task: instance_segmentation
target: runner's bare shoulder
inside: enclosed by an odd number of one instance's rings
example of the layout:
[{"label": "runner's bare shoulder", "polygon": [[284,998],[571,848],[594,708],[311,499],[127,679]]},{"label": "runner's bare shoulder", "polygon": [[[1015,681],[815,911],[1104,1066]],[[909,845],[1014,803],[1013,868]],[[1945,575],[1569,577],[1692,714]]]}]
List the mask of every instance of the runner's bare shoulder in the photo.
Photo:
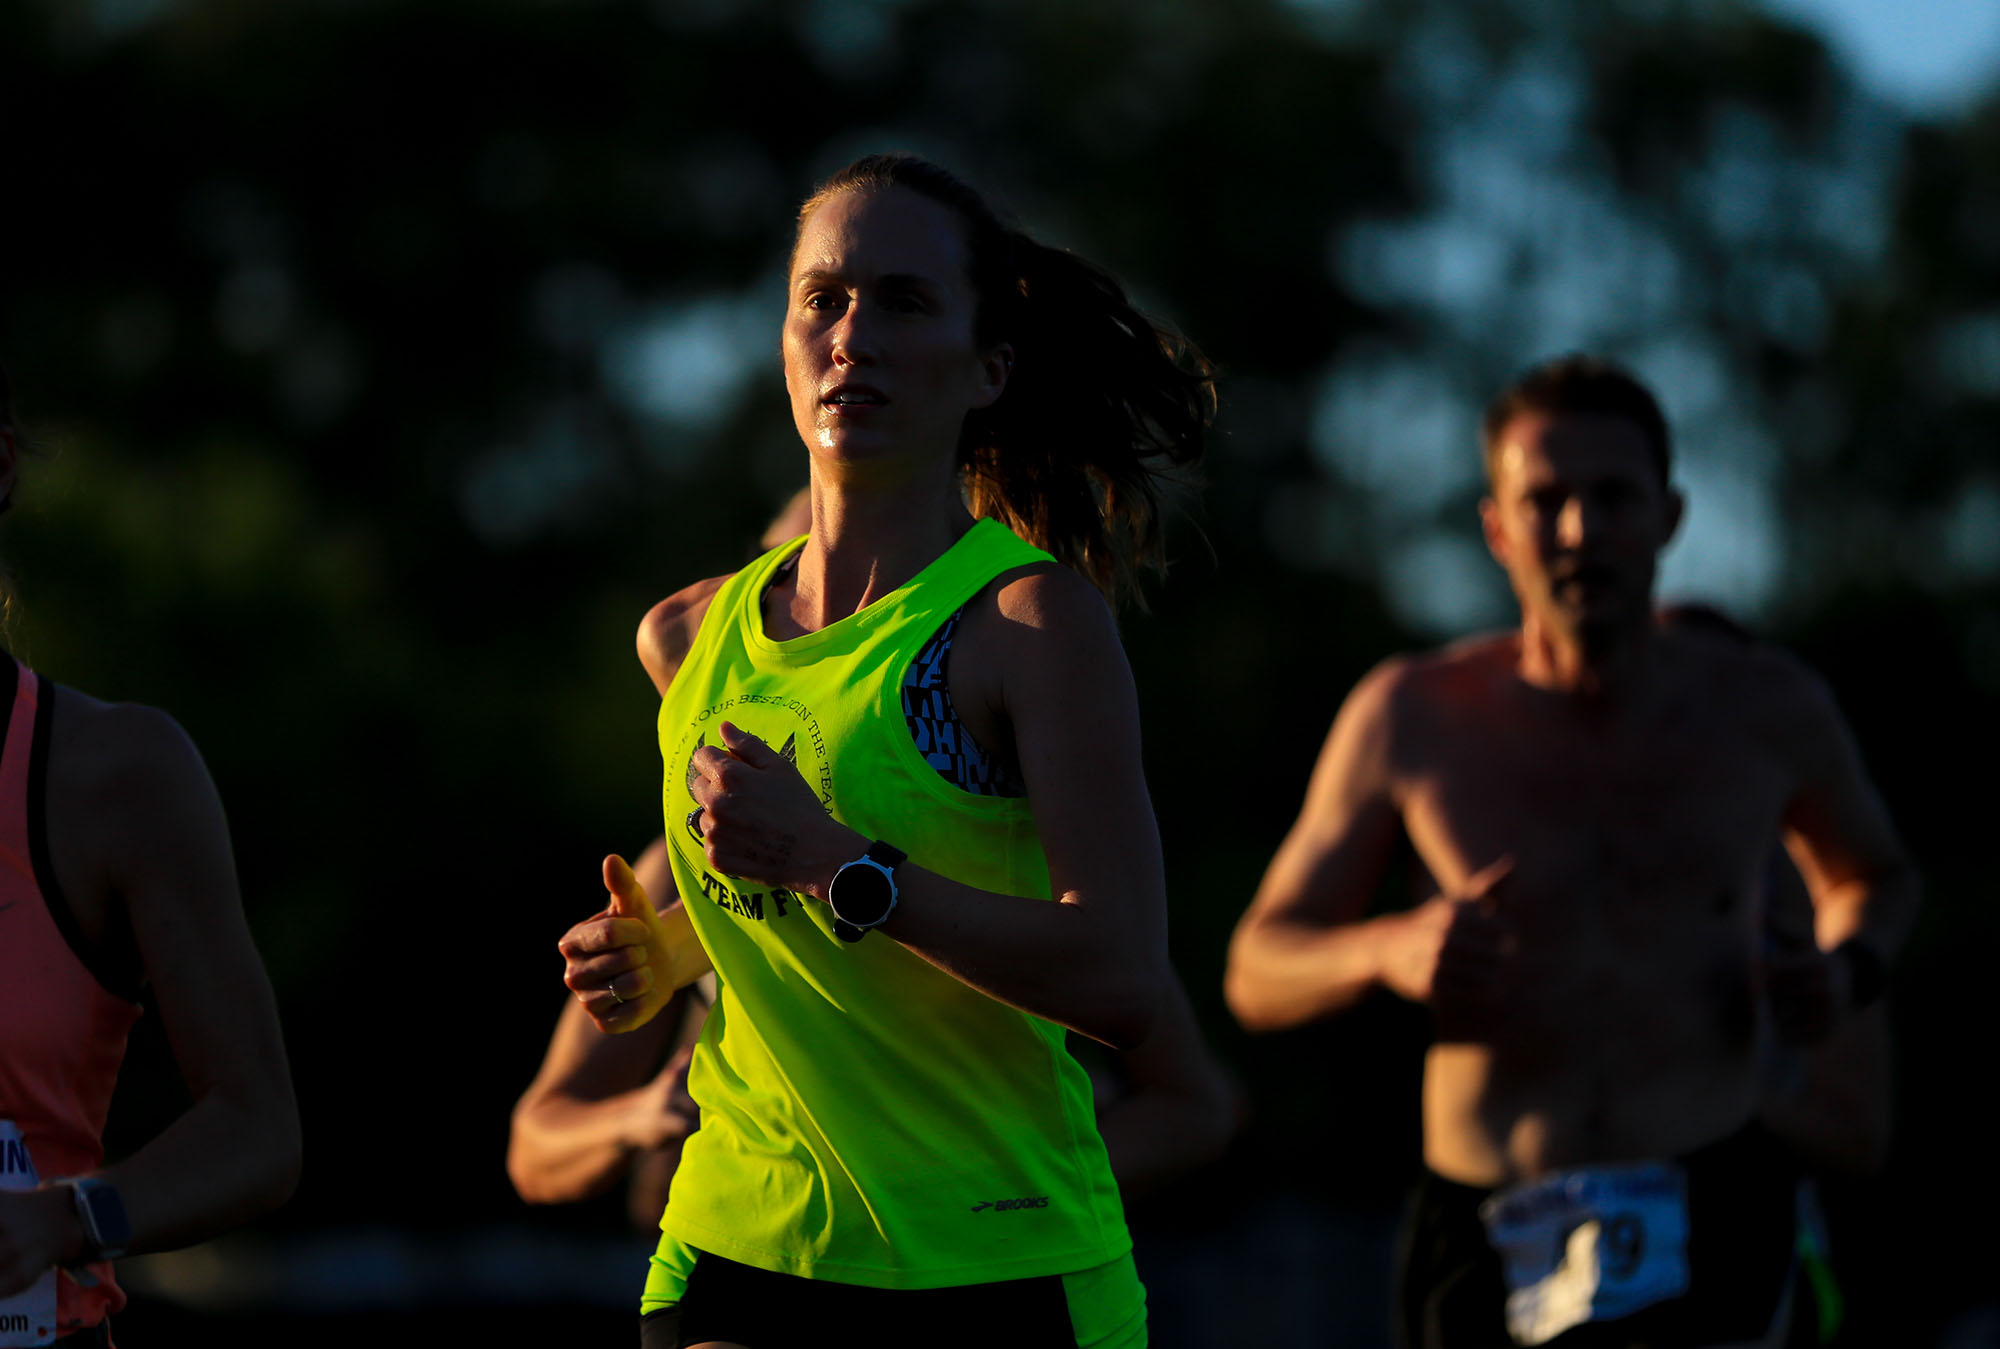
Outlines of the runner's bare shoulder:
[{"label": "runner's bare shoulder", "polygon": [[68,804],[85,807],[95,814],[156,809],[165,797],[195,785],[208,785],[208,773],[192,740],[173,717],[158,708],[139,704],[105,702],[66,686],[56,686],[50,745],[50,788]]},{"label": "runner's bare shoulder", "polygon": [[731,577],[724,575],[695,583],[658,602],[647,613],[639,626],[636,645],[639,658],[663,695],[698,634],[702,620],[714,596]]},{"label": "runner's bare shoulder", "polygon": [[1470,635],[1428,652],[1417,653],[1404,658],[1412,670],[1440,689],[1455,687],[1463,683],[1489,680],[1496,676],[1511,673],[1517,668],[1520,650],[1519,632],[1512,630]]},{"label": "runner's bare shoulder", "polygon": [[1812,758],[1816,742],[1843,726],[1831,689],[1819,673],[1778,644],[1761,640],[1729,640],[1725,635],[1690,632],[1671,637],[1673,653],[1697,686],[1720,694],[1747,735],[1785,751],[1788,758],[1803,752]]},{"label": "runner's bare shoulder", "polygon": [[1514,669],[1515,651],[1506,633],[1466,639],[1440,649],[1395,655],[1374,666],[1354,687],[1344,701],[1328,743],[1341,742],[1354,763],[1371,762],[1392,778],[1418,770],[1435,759],[1435,751],[1457,738],[1464,716],[1475,716],[1493,700],[1496,684]]},{"label": "runner's bare shoulder", "polygon": [[171,859],[226,837],[215,789],[197,747],[178,723],[163,710],[139,704],[104,702],[67,687],[56,687],[48,771],[48,822],[50,854],[57,875],[87,931],[102,920],[109,895],[131,895],[136,872],[157,859]]},{"label": "runner's bare shoulder", "polygon": [[1499,684],[1511,678],[1518,665],[1518,635],[1504,632],[1475,635],[1430,651],[1401,655],[1381,663],[1362,683],[1380,681],[1387,708],[1399,722],[1429,719],[1439,714],[1475,709],[1491,701]]}]

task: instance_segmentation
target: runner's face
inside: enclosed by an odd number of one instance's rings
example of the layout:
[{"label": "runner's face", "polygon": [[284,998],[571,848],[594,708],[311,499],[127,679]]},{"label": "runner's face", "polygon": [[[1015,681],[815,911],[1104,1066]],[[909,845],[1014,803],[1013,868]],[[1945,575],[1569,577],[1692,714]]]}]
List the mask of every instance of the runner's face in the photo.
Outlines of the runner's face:
[{"label": "runner's face", "polygon": [[1012,351],[1004,346],[980,349],[974,335],[977,300],[967,268],[965,234],[955,212],[912,191],[896,187],[841,192],[820,206],[802,228],[791,270],[788,312],[782,338],[787,385],[797,429],[811,453],[850,462],[902,456],[953,461],[965,413],[992,403],[1004,387]]},{"label": "runner's face", "polygon": [[1524,412],[1502,430],[1493,459],[1491,494],[1481,507],[1488,547],[1506,571],[1523,609],[1590,645],[1649,622],[1657,555],[1673,535],[1681,510],[1680,496],[1662,483],[1644,433],[1631,421],[1614,415]]}]

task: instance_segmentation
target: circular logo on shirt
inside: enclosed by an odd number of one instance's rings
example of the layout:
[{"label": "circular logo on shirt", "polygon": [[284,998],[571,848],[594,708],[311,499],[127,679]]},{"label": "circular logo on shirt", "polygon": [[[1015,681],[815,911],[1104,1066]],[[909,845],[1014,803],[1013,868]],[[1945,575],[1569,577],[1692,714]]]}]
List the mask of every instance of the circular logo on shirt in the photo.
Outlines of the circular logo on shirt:
[{"label": "circular logo on shirt", "polygon": [[692,762],[695,752],[705,746],[723,747],[719,726],[724,720],[764,741],[797,770],[830,812],[833,799],[831,773],[825,738],[817,717],[805,703],[787,695],[736,694],[705,708],[687,722],[668,764],[670,771],[678,766],[681,790],[682,809],[677,823],[669,800],[669,828],[683,830],[680,849],[694,866],[694,881],[707,898],[739,918],[760,922],[794,912],[796,896],[785,890],[751,888],[707,870],[704,861],[704,843],[697,824],[701,807],[692,790],[697,774]]},{"label": "circular logo on shirt", "polygon": [[789,695],[735,694],[701,710],[687,722],[668,764],[679,767],[684,806],[681,826],[699,855],[703,842],[698,826],[699,802],[692,791],[698,773],[692,762],[696,751],[708,745],[723,749],[719,726],[725,719],[737,728],[760,738],[796,769],[830,813],[833,805],[832,775],[825,737],[816,715],[807,704]]}]

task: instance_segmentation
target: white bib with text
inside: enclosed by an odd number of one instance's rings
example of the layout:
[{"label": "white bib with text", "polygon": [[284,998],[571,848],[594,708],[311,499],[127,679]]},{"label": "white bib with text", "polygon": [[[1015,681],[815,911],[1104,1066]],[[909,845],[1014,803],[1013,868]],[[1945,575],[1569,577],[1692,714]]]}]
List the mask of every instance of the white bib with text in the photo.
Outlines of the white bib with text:
[{"label": "white bib with text", "polygon": [[1516,1344],[1538,1345],[1579,1324],[1618,1318],[1688,1291],[1686,1180],[1682,1167],[1672,1163],[1637,1163],[1564,1171],[1494,1193],[1479,1209],[1492,1245],[1502,1260],[1508,1290],[1505,1319]]},{"label": "white bib with text", "polygon": [[[22,1291],[0,1299],[0,1349],[45,1345],[55,1340],[57,1323],[56,1270],[49,1269]],[[40,1180],[20,1129],[12,1120],[0,1119],[0,1192],[30,1190],[37,1188]]]}]

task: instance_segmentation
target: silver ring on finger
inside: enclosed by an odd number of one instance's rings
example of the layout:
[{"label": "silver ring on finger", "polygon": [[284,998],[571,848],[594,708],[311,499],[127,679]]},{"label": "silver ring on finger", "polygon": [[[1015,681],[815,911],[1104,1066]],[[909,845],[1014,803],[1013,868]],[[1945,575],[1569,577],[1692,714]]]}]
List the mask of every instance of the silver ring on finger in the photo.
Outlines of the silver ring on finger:
[{"label": "silver ring on finger", "polygon": [[611,995],[614,1007],[620,1006],[627,1000],[619,993],[615,987],[615,982],[608,982],[605,988]]},{"label": "silver ring on finger", "polygon": [[698,804],[686,817],[686,828],[698,839],[706,839],[700,823],[704,808]]}]

